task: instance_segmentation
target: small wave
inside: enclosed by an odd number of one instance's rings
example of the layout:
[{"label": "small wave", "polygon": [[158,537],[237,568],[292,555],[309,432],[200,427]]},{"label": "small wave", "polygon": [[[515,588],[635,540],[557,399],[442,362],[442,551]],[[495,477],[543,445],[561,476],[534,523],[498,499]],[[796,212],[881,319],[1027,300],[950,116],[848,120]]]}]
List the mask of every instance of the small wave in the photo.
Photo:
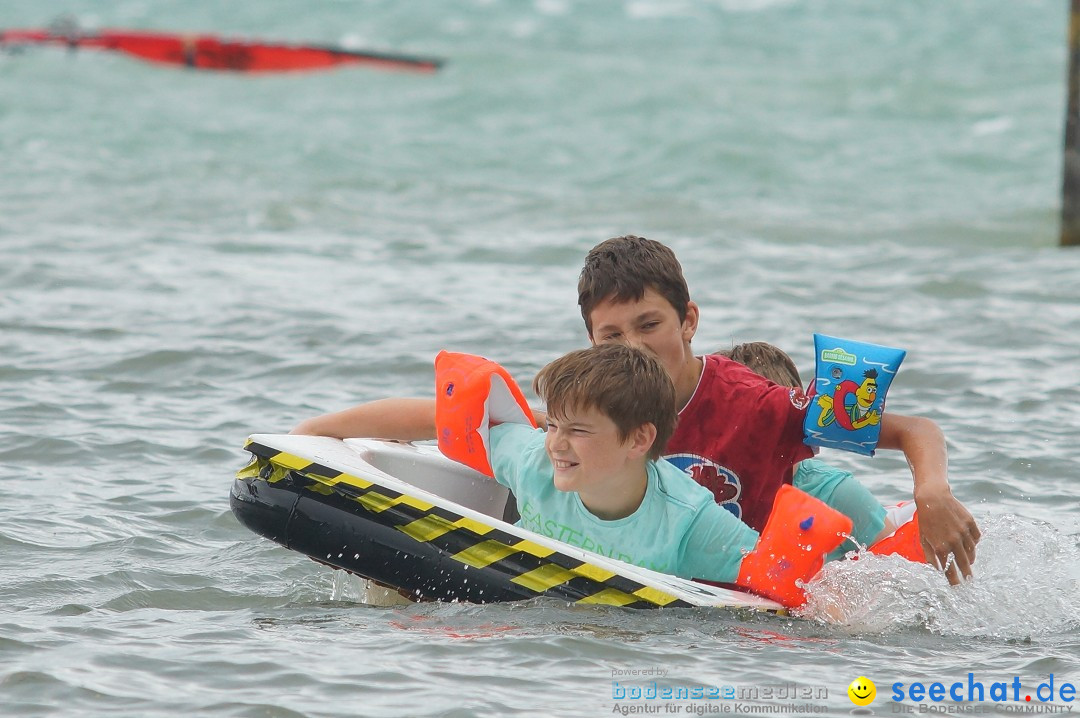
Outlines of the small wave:
[{"label": "small wave", "polygon": [[160,609],[170,611],[217,611],[249,608],[251,604],[250,598],[244,593],[238,593],[214,587],[200,587],[184,589],[161,589],[141,588],[128,591],[101,604],[102,609],[119,612],[147,609]]},{"label": "small wave", "polygon": [[119,374],[137,376],[164,372],[175,371],[176,367],[200,360],[202,356],[202,352],[191,350],[159,349],[142,353],[136,356],[126,357],[100,368],[107,374]]},{"label": "small wave", "polygon": [[78,464],[85,461],[85,455],[79,443],[73,440],[50,437],[20,436],[14,446],[0,452],[0,461],[11,466],[25,465],[32,465],[43,457],[49,457],[49,462],[56,465],[65,464]]},{"label": "small wave", "polygon": [[885,633],[917,627],[942,635],[1012,639],[1051,635],[1080,627],[1080,594],[1077,590],[1080,551],[1074,538],[1060,533],[1051,526],[1005,514],[981,522],[983,538],[979,545],[973,578],[960,586],[950,588],[942,573],[925,564],[915,564],[893,556],[860,555],[859,560],[830,563],[808,587],[808,603],[799,613],[803,617],[839,624],[857,632]]}]

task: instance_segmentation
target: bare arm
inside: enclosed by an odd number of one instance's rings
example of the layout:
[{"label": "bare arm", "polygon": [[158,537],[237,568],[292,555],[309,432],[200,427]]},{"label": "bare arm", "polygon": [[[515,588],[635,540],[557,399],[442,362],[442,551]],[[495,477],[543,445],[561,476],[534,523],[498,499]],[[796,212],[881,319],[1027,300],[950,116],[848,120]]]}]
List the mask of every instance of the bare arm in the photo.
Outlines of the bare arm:
[{"label": "bare arm", "polygon": [[[327,414],[305,420],[292,429],[291,434],[328,436],[336,438],[366,437],[410,441],[436,439],[435,408],[435,399],[390,398],[369,402],[339,412]],[[546,424],[546,413],[533,409],[534,418],[540,427]]]},{"label": "bare arm", "polygon": [[[920,519],[921,542],[928,561],[939,568],[945,569],[949,582],[954,585],[960,582],[960,576],[971,578],[971,565],[975,559],[975,547],[980,538],[980,532],[971,514],[952,494],[948,479],[948,460],[944,435],[936,423],[929,419],[886,413],[882,418],[879,448],[903,450],[913,477],[914,496]],[[955,560],[948,564],[950,553]]]},{"label": "bare arm", "polygon": [[301,422],[289,433],[328,436],[337,438],[366,437],[411,441],[436,438],[435,419],[435,399],[392,398],[373,401],[338,412],[318,416]]}]

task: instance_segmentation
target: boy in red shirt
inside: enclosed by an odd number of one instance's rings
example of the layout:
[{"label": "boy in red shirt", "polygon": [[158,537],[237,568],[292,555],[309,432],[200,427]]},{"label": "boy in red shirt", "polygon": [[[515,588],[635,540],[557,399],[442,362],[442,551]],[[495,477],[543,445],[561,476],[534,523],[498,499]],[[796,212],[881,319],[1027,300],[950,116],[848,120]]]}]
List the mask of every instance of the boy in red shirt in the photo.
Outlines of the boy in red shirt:
[{"label": "boy in red shirt", "polygon": [[[680,414],[676,430],[663,454],[712,491],[720,504],[737,504],[736,514],[754,529],[761,529],[778,488],[791,480],[794,465],[813,456],[813,450],[803,442],[803,422],[809,402],[800,390],[776,385],[737,362],[719,355],[695,356],[690,347],[698,325],[699,307],[691,301],[681,267],[673,252],[662,243],[635,236],[621,236],[598,244],[587,256],[579,280],[579,305],[592,344],[619,343],[649,350],[659,357],[674,382]],[[951,584],[970,576],[980,532],[970,512],[952,496],[947,477],[947,452],[943,433],[932,420],[889,413],[882,417],[878,448],[903,450],[913,474],[914,496],[919,514],[923,550],[929,563],[944,570]]]}]

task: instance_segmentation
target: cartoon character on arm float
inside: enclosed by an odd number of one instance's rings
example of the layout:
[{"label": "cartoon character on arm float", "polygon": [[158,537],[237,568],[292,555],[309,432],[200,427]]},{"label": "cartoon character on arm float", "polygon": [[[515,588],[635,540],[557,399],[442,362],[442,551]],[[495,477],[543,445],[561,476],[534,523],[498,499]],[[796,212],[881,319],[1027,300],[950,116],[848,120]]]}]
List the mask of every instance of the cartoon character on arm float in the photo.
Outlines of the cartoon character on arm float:
[{"label": "cartoon character on arm float", "polygon": [[808,391],[808,396],[816,398],[807,413],[804,425],[807,444],[835,448],[872,456],[879,440],[881,415],[890,384],[906,354],[904,350],[815,334],[815,379]]},{"label": "cartoon character on arm float", "polygon": [[[830,425],[835,421],[846,430],[855,431],[866,426],[879,424],[881,411],[873,408],[877,398],[877,379],[878,373],[876,369],[869,369],[862,373],[865,380],[858,386],[853,380],[845,380],[836,386],[832,397],[822,396],[818,398],[818,403],[822,410],[817,424],[822,427]],[[834,410],[839,405],[846,410],[837,415]],[[848,399],[853,396],[855,400],[849,404]]]}]

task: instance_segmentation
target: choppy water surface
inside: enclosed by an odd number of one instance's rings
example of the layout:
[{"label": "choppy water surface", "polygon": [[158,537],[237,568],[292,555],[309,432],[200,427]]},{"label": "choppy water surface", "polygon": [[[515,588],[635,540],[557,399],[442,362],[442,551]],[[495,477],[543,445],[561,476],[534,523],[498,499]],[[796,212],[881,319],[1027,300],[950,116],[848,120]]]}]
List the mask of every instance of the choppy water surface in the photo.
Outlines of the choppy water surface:
[{"label": "choppy water surface", "polygon": [[[1077,595],[1080,452],[1080,253],[1056,248],[1067,8],[1051,0],[884,4],[796,0],[365,2],[41,4],[9,0],[2,18],[7,26],[40,26],[62,11],[99,26],[203,30],[441,55],[450,63],[434,77],[356,70],[288,77],[208,75],[158,68],[120,56],[47,50],[0,57],[0,638],[0,706],[4,715],[234,716],[611,715],[619,685],[796,687],[828,692],[811,702],[847,714],[847,684],[861,674],[878,683],[880,715],[893,682],[1021,679],[1026,688],[1080,678],[1080,607]],[[603,238],[632,231],[675,247],[703,312],[699,351],[759,338],[781,344],[809,374],[814,330],[907,347],[910,354],[889,398],[892,409],[934,417],[949,435],[953,490],[974,511],[984,530],[974,583],[952,590],[926,569],[879,558],[830,567],[803,620],[699,609],[643,613],[542,601],[498,606],[435,604],[388,608],[363,605],[360,584],[250,534],[228,512],[228,489],[247,433],[285,431],[304,417],[384,395],[427,393],[433,354],[446,347],[496,356],[524,380],[554,356],[584,343],[573,287],[585,251]],[[903,459],[885,454],[870,461],[833,454],[888,501],[911,493]],[[684,715],[724,702],[675,701]]]}]

